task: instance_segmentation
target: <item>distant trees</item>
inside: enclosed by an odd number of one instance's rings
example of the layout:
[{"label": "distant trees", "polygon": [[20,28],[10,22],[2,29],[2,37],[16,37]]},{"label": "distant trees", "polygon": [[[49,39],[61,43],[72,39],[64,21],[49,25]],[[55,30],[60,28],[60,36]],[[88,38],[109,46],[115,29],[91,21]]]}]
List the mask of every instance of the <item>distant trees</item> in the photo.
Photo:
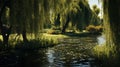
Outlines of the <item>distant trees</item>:
[{"label": "distant trees", "polygon": [[62,29],[62,33],[65,33],[66,29],[67,28],[70,21],[70,16],[68,14],[67,17],[65,24],[64,24]]},{"label": "distant trees", "polygon": [[92,16],[91,23],[89,24],[93,25],[98,26],[96,25],[101,25],[102,23],[102,21],[99,16],[100,10],[101,9],[96,6],[98,5],[93,5],[92,8]]},{"label": "distant trees", "polygon": [[[83,0],[73,0],[75,1],[70,1],[68,6],[66,7],[67,6],[63,6],[66,8],[62,9],[61,8],[62,12],[60,12],[61,17],[60,18],[60,26],[63,33],[65,32],[66,28],[67,28],[71,25],[68,24],[71,24],[73,30],[76,30],[81,31],[86,28],[89,24],[93,22],[94,21],[90,21],[92,20],[94,19],[92,18],[97,19],[99,18],[97,16],[93,17],[94,15],[94,14],[90,8],[88,2],[89,1]],[[68,14],[69,16],[69,22],[68,19]],[[96,23],[98,22],[97,20]],[[67,4],[66,2],[65,4]]]},{"label": "distant trees", "polygon": [[[23,38],[23,41],[28,41],[27,37],[27,33],[32,33],[37,38],[38,36],[36,35],[40,34],[40,33],[44,27],[45,24],[50,23],[51,23],[51,25],[57,26],[62,32],[66,32],[66,30],[69,26],[70,23],[73,28],[73,29],[82,30],[91,23],[91,19],[93,14],[88,4],[87,0],[24,0],[26,1],[20,0],[7,0],[10,2],[6,4],[5,3],[3,0],[0,0],[2,3],[0,4],[1,14],[0,16],[1,20],[1,29],[2,31],[2,26],[3,24],[7,24],[11,26],[9,28],[10,30],[12,25],[12,33],[17,33],[22,34]],[[4,3],[5,5],[4,10],[4,14],[2,11],[2,8],[1,8]],[[2,17],[6,15],[8,16],[6,17],[8,18]],[[7,23],[3,20],[5,20],[7,19]],[[7,6],[7,10],[6,8]],[[95,18],[97,18],[96,16]]]},{"label": "distant trees", "polygon": [[93,5],[92,9],[93,11],[93,13],[94,11],[97,16],[98,16],[98,15],[100,12],[100,8],[97,7],[97,5]]}]

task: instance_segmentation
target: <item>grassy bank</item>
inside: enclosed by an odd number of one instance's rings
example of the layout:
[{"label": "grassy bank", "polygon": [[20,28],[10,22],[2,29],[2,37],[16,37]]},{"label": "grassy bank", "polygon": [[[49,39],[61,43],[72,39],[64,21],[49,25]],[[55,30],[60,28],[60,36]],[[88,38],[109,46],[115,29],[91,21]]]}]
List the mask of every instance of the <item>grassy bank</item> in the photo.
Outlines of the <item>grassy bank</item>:
[{"label": "grassy bank", "polygon": [[[59,43],[58,39],[63,38],[68,36],[62,35],[59,34],[59,35],[48,34],[44,33],[45,34],[41,34],[37,36],[37,38],[35,38],[35,36],[32,34],[28,34],[28,36],[27,34],[28,42],[23,42],[22,36],[21,35],[17,36],[15,35],[17,34],[11,34],[9,40],[9,45],[8,45],[11,50],[11,48],[20,49],[37,49],[51,47],[58,44]],[[2,44],[2,36],[0,36],[0,44],[1,42],[0,48],[3,49],[7,46],[3,45]]]},{"label": "grassy bank", "polygon": [[119,58],[120,54],[117,53],[120,51],[116,50],[116,46],[114,45],[109,45],[109,46],[104,44],[102,45],[98,45],[93,48],[93,53],[94,57],[100,61],[101,65],[101,67],[120,67],[120,59]]}]

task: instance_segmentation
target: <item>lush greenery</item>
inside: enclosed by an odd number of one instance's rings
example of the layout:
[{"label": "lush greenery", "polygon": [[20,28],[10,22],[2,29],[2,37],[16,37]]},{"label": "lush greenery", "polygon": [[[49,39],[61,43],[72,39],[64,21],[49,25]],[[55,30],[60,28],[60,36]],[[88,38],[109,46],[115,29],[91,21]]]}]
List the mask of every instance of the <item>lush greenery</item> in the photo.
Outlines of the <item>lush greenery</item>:
[{"label": "lush greenery", "polygon": [[[5,52],[8,50],[38,50],[42,48],[45,48],[52,47],[58,44],[62,44],[59,40],[63,39],[67,37],[77,37],[82,38],[80,37],[96,37],[96,39],[98,35],[105,35],[105,38],[106,42],[101,45],[94,45],[94,49],[93,46],[88,50],[82,50],[78,51],[84,54],[91,52],[91,56],[103,62],[103,66],[111,66],[111,67],[119,65],[120,57],[120,48],[119,50],[120,44],[119,46],[120,38],[120,27],[119,29],[120,23],[119,25],[120,19],[119,20],[120,14],[119,16],[120,12],[119,4],[120,0],[98,0],[103,3],[103,9],[104,15],[102,20],[99,16],[98,16],[101,10],[96,6],[98,5],[93,5],[93,8],[91,9],[88,3],[88,0],[24,0],[0,0],[0,50],[1,52]],[[74,50],[71,49],[73,46],[76,46],[77,42],[73,44],[74,39],[73,41],[72,39],[69,43],[72,47],[67,47],[65,48],[65,44],[62,48],[57,47],[57,49],[61,51],[62,53],[61,49],[71,50],[72,54],[70,58],[73,57]],[[85,45],[79,45],[78,43],[79,47],[83,48],[87,46]],[[88,39],[89,42],[92,41]],[[87,38],[86,39],[85,43],[86,41],[87,43]],[[1,54],[0,54],[1,57],[3,55]],[[63,51],[65,54],[67,51],[66,52]],[[80,41],[84,41],[84,38],[83,40]]]},{"label": "lush greenery", "polygon": [[[120,14],[119,10],[120,8],[117,6],[120,6],[118,3],[119,2],[120,2],[119,0],[114,0],[116,1],[110,0],[101,0],[103,4],[104,17],[104,21],[103,25],[105,30],[104,33],[106,39],[106,43],[105,43],[101,46],[97,46],[94,48],[94,52],[96,53],[94,53],[97,58],[103,62],[103,67],[116,67],[120,66],[119,63],[120,65],[119,60],[120,62],[120,57],[118,56],[120,56],[119,52],[120,54],[119,45],[119,41],[120,43],[119,38],[120,38],[119,29],[120,29],[119,26],[118,22],[120,21],[118,18],[119,18],[119,12]],[[112,6],[113,5],[115,6]]]},{"label": "lush greenery", "polygon": [[[47,31],[47,33],[58,34],[67,32],[65,31],[67,30],[71,30],[74,32],[79,32],[86,29],[86,28],[89,24],[98,25],[101,23],[100,20],[101,19],[97,16],[99,12],[99,10],[96,6],[92,11],[90,8],[87,0],[67,0],[58,0],[60,1],[54,0],[28,0],[24,1],[20,0],[8,0],[4,1],[1,1],[1,16],[1,33],[3,38],[3,42],[4,44],[8,44],[8,40],[9,40],[10,33],[15,34],[17,34],[15,38],[21,34],[23,38],[22,38],[24,42],[27,42],[29,39],[29,35],[27,34],[32,34],[35,40],[36,39],[40,38],[39,34],[43,33],[44,31],[44,29],[52,29],[49,31]],[[97,15],[96,13],[97,11]],[[7,33],[7,37],[6,35]]]}]

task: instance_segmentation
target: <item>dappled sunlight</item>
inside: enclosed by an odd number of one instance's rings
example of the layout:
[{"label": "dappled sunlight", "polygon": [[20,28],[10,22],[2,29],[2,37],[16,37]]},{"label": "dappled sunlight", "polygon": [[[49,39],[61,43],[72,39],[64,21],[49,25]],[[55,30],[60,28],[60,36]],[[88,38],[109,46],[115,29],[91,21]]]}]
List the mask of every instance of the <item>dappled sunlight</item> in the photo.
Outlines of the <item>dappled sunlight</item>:
[{"label": "dappled sunlight", "polygon": [[61,38],[68,37],[68,36],[60,34],[54,35],[49,34],[45,33],[41,36],[46,37],[50,38],[48,37],[52,38],[50,37],[57,38]]},{"label": "dappled sunlight", "polygon": [[120,67],[120,35],[119,12],[119,5],[120,0],[0,0],[0,67],[54,67]]},{"label": "dappled sunlight", "polygon": [[113,58],[113,59],[117,57],[116,54],[117,56],[116,46],[114,45],[110,45],[112,46],[106,45],[105,43],[101,45],[102,46],[96,45],[93,49],[93,54],[97,57],[102,59],[102,58],[106,59],[104,58]]},{"label": "dappled sunlight", "polygon": [[92,62],[95,64],[92,66],[96,66],[96,63],[94,63],[95,59],[93,58],[92,57],[91,49],[96,45],[96,41],[95,43],[94,38],[88,37],[76,38],[78,37],[71,37],[73,38],[67,37],[69,38],[65,38],[61,40],[60,39],[60,44],[52,48],[49,48],[47,51],[46,55],[47,55],[50,66],[50,67],[53,66],[63,67],[70,66],[74,67],[78,66],[78,67],[82,66],[83,67],[85,66],[90,67]]},{"label": "dappled sunlight", "polygon": [[2,40],[2,36],[0,34],[0,40]]},{"label": "dappled sunlight", "polygon": [[104,44],[105,44],[106,40],[105,41],[105,37],[106,36],[102,35],[97,37],[98,45],[100,45],[100,46]]}]

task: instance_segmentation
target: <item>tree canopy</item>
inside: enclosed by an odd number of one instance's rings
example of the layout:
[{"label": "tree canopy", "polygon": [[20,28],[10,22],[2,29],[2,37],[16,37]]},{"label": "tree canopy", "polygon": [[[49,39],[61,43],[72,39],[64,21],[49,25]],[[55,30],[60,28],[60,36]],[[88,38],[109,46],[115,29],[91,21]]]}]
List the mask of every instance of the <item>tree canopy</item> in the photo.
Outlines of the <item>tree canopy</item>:
[{"label": "tree canopy", "polygon": [[[12,33],[19,33],[24,34],[23,37],[24,35],[23,40],[25,37],[25,41],[27,39],[25,34],[27,33],[31,33],[35,35],[35,37],[39,37],[37,35],[41,33],[44,28],[44,25],[49,24],[52,26],[56,26],[57,27],[61,30],[66,30],[66,28],[70,27],[70,23],[72,28],[73,27],[74,30],[76,30],[80,31],[84,29],[90,24],[94,24],[94,22],[95,22],[97,26],[98,22],[100,21],[96,19],[99,19],[93,12],[90,8],[87,0],[24,0],[26,1],[20,0],[7,0],[9,1],[7,5],[5,6],[4,11],[2,14],[1,20],[3,23],[4,24],[11,26],[12,26]],[[2,0],[0,0],[3,3],[0,6],[1,8],[3,4],[4,6],[4,1]],[[96,12],[99,12],[96,10],[95,8]],[[94,19],[95,21],[91,21]]]}]

